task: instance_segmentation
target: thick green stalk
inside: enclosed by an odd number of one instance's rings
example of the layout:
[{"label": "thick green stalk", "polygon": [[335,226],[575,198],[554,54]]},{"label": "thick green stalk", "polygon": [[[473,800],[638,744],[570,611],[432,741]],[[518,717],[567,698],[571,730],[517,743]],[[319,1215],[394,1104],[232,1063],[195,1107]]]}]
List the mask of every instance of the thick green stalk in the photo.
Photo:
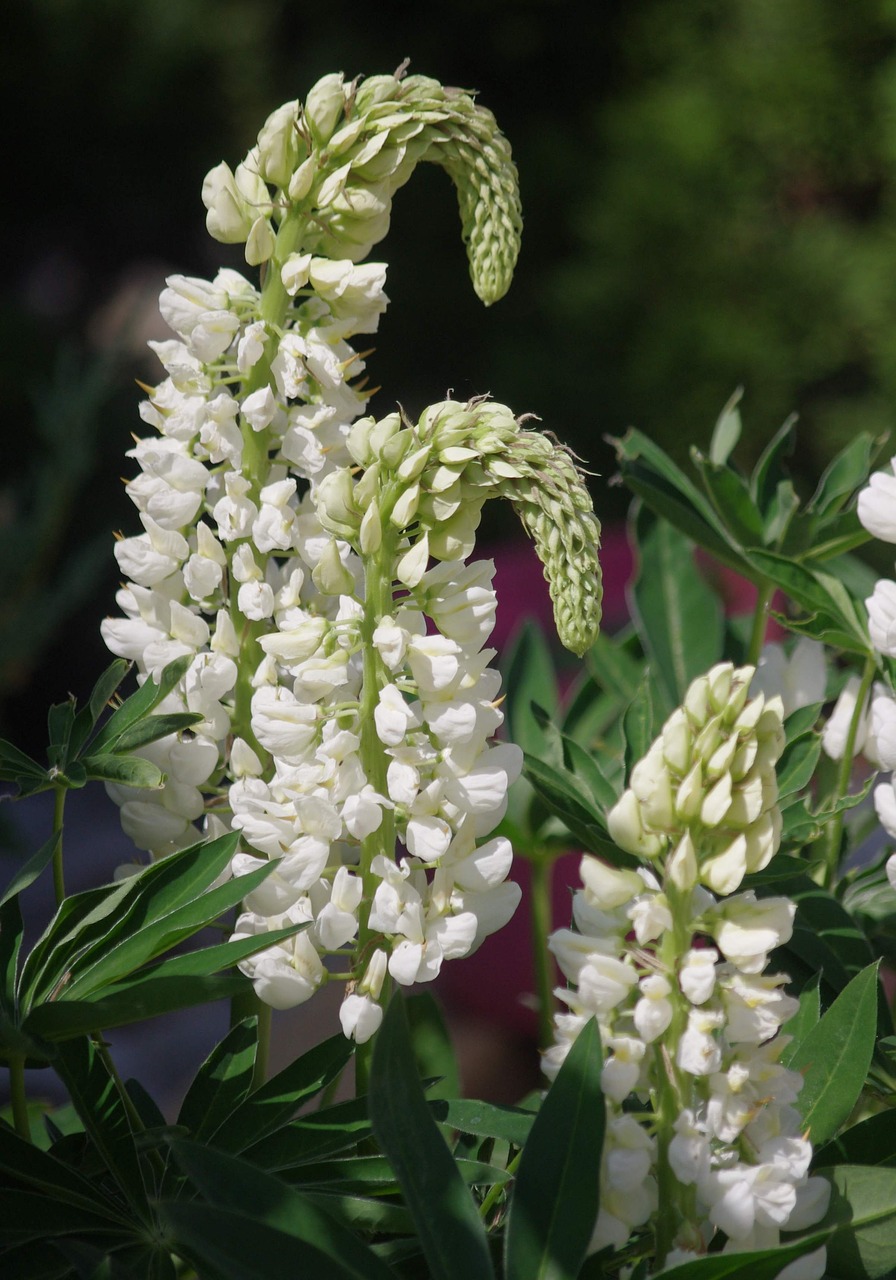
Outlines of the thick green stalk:
[{"label": "thick green stalk", "polygon": [[[858,729],[877,668],[876,655],[869,655],[866,660],[852,718],[849,727],[843,753],[837,772],[834,795],[830,797],[830,803],[835,805],[847,794],[852,767]],[[836,881],[845,812],[841,811],[833,815],[828,823],[823,842],[823,886],[831,891]]]},{"label": "thick green stalk", "polygon": [[9,1077],[11,1102],[14,1125],[17,1134],[28,1142],[32,1142],[32,1137],[28,1112],[24,1070],[25,1064],[25,1059],[23,1055],[11,1055],[9,1059]]},{"label": "thick green stalk", "polygon": [[538,1010],[538,1030],[539,1044],[544,1047],[552,1044],[555,1003],[553,994],[556,978],[555,963],[546,943],[552,928],[551,882],[553,862],[549,855],[536,851],[534,855],[529,857],[531,902],[530,911],[533,962]]},{"label": "thick green stalk", "polygon": [[62,836],[64,808],[67,790],[64,786],[57,785],[54,789],[54,802],[53,833],[56,838],[56,845],[53,856],[53,876],[54,888],[57,906],[61,905],[65,897],[65,891],[63,861],[63,845]]},{"label": "thick green stalk", "polygon": [[[386,524],[381,545],[376,552],[362,557],[365,571],[365,595],[364,614],[360,627],[363,652],[363,678],[359,709],[360,756],[365,778],[379,795],[388,795],[387,777],[388,758],[377,733],[374,717],[381,689],[389,683],[390,676],[373,641],[373,635],[381,620],[392,612],[392,582],[396,553],[396,533]],[[378,880],[371,867],[377,855],[394,856],[396,835],[394,812],[384,807],[382,820],[378,829],[362,840],[359,870],[363,887],[354,971],[357,981],[363,977],[376,935],[369,927],[369,915]],[[355,1059],[356,1093],[359,1097],[367,1092],[372,1054],[372,1041],[357,1046]]]}]

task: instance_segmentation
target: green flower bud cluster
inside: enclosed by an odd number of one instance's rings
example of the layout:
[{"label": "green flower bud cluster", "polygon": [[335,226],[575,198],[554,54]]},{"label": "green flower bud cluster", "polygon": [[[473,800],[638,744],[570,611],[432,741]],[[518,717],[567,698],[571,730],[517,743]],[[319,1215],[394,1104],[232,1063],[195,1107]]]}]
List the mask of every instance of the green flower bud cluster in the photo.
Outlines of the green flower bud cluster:
[{"label": "green flower bud cluster", "polygon": [[630,785],[607,816],[610,834],[621,849],[641,857],[668,858],[667,871],[678,888],[690,889],[699,881],[718,894],[732,894],[747,873],[764,869],[780,844],[781,824],[775,766],[785,744],[781,698],[748,697],[754,669],[722,662],[690,684],[683,705],[671,714],[645,757],[631,770]]},{"label": "green flower bud cluster", "polygon": [[513,503],[544,565],[560,640],[579,656],[591,646],[598,631],[601,611],[601,578],[598,557],[600,527],[587,490],[569,451],[538,432],[523,429],[508,407],[480,399],[464,404],[448,400],[428,407],[414,427],[395,413],[377,422],[371,418],[359,420],[350,431],[347,448],[365,474],[353,483],[346,472],[329,477],[317,496],[321,520],[331,532],[352,542],[364,553],[378,548],[384,522],[406,534],[410,543],[397,566],[397,578],[410,588],[417,584],[431,555],[440,560],[464,560],[472,551],[483,504],[491,497],[505,497]]},{"label": "green flower bud cluster", "polygon": [[442,165],[455,182],[474,289],[487,305],[501,298],[508,289],[518,254],[522,225],[516,172],[509,146],[490,111],[477,105],[470,94],[422,76],[404,77],[401,69],[395,74],[346,84],[342,75],[327,75],[312,88],[303,104],[296,100],[283,105],[268,118],[253,149],[234,173],[223,163],[209,173],[202,188],[209,232],[224,243],[245,243],[247,261],[255,266],[275,256],[276,229],[292,214],[302,220],[290,249],[359,262],[388,233],[393,195],[409,178],[417,162],[428,161]]}]

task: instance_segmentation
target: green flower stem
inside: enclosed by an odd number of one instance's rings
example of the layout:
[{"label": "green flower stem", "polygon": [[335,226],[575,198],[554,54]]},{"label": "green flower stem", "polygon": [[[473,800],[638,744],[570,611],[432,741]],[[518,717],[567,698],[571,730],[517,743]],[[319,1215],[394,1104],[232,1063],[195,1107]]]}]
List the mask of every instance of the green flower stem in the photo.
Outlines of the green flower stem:
[{"label": "green flower stem", "polygon": [[538,1008],[538,1028],[539,1044],[544,1047],[553,1043],[553,1017],[555,1010],[554,987],[556,983],[556,972],[553,958],[546,943],[552,930],[552,912],[551,889],[553,861],[549,855],[539,849],[529,859],[531,882],[531,900],[530,915],[535,983]]},{"label": "green flower stem", "polygon": [[[479,1210],[480,1216],[484,1221],[494,1205],[502,1195],[506,1193],[506,1184],[494,1183],[482,1201]],[[522,1155],[522,1148],[505,1167],[508,1174],[515,1174],[519,1165]]]},{"label": "green flower stem", "polygon": [[[843,755],[837,771],[834,793],[829,802],[835,805],[847,795],[859,725],[877,669],[876,655],[869,654],[866,659],[852,717],[846,739]],[[845,812],[841,811],[832,816],[827,826],[822,844],[823,856],[823,887],[831,891],[836,881]]]},{"label": "green flower stem", "polygon": [[63,818],[67,790],[64,786],[58,785],[54,787],[54,800],[53,833],[57,840],[53,856],[53,880],[57,906],[60,906],[65,898],[65,891],[63,861],[63,844],[62,840]]},{"label": "green flower stem", "polygon": [[757,666],[765,638],[768,620],[768,609],[776,587],[773,582],[763,579],[757,586],[757,596],[754,610],[751,634],[746,660],[747,664]]},{"label": "green flower stem", "polygon": [[30,1143],[32,1139],[28,1110],[25,1083],[25,1056],[18,1055],[10,1055],[9,1062],[9,1079],[12,1110],[15,1132],[26,1141]]},{"label": "green flower stem", "polygon": [[[397,546],[397,534],[387,522],[392,503],[383,510],[383,540],[377,552],[362,556],[365,574],[365,594],[364,615],[360,626],[363,655],[363,679],[359,710],[360,756],[365,777],[376,793],[388,795],[387,777],[388,758],[376,730],[374,715],[381,689],[389,683],[390,676],[373,641],[373,635],[382,618],[390,614],[393,606],[392,585]],[[394,858],[396,836],[394,812],[384,807],[382,820],[378,829],[362,840],[359,870],[363,887],[354,971],[357,981],[362,978],[377,935],[369,926],[370,909],[379,878],[371,870],[374,859],[381,854]],[[355,1058],[356,1095],[367,1093],[373,1048],[372,1040],[357,1046]]]},{"label": "green flower stem", "polygon": [[687,897],[667,881],[664,887],[674,925],[663,937],[660,953],[664,973],[670,981],[671,989],[668,998],[672,1005],[673,1015],[668,1029],[655,1043],[656,1075],[659,1085],[654,1103],[657,1149],[658,1208],[655,1223],[655,1264],[660,1267],[675,1243],[683,1222],[694,1221],[696,1214],[695,1187],[681,1185],[672,1169],[668,1155],[670,1143],[675,1135],[675,1123],[684,1108],[693,1106],[694,1083],[675,1064],[673,1055],[687,1025],[688,1003],[676,980],[681,959],[689,948],[691,937],[683,922],[687,917]]}]

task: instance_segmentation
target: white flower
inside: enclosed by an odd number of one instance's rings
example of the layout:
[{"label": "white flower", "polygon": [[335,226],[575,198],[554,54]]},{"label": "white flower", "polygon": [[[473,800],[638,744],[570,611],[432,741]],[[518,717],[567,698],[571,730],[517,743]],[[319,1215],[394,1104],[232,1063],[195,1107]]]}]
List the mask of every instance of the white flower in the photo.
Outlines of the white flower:
[{"label": "white flower", "polygon": [[699,1005],[705,1004],[712,994],[714,988],[716,975],[715,964],[718,959],[718,953],[712,948],[690,949],[684,956],[679,972],[679,983],[682,990],[692,1004]]},{"label": "white flower", "polygon": [[[322,962],[306,931],[257,953],[241,962],[239,967],[252,981],[259,999],[278,1010],[293,1008],[309,999],[326,979],[327,974]],[[276,917],[271,921],[251,913],[245,913],[238,918],[232,940],[264,934],[272,927],[284,926],[307,918],[303,912],[297,915],[295,907],[281,917]]]},{"label": "white flower", "polygon": [[790,940],[796,907],[791,900],[784,898],[765,898],[757,901],[755,893],[749,891],[721,903],[712,926],[712,934],[722,953],[744,973],[759,973],[764,969],[769,952]]},{"label": "white flower", "polygon": [[886,579],[881,579],[876,582],[872,596],[865,601],[868,612],[869,632],[872,645],[879,652],[890,657],[896,657],[896,582]]},{"label": "white flower", "polygon": [[751,698],[762,692],[767,697],[781,695],[785,717],[798,709],[824,700],[826,681],[824,646],[808,637],[800,637],[795,644],[789,657],[781,644],[771,643],[763,647],[750,688]]},{"label": "white flower", "polygon": [[633,1017],[636,1029],[645,1043],[651,1043],[664,1033],[671,1022],[673,1015],[672,1005],[667,998],[671,990],[669,982],[662,975],[656,974],[643,978],[639,984],[642,996],[635,1006]]},{"label": "white flower", "polygon": [[[868,485],[858,494],[857,512],[860,522],[869,533],[885,542],[896,542],[896,476],[881,471],[871,474]],[[896,472],[896,459],[891,459],[891,466]]]}]

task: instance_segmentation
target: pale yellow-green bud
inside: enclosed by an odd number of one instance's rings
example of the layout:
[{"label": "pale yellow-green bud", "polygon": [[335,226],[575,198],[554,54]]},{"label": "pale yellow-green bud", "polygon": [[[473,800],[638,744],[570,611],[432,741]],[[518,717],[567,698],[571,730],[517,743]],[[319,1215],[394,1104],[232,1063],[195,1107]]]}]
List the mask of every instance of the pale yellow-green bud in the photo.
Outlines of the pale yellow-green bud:
[{"label": "pale yellow-green bud", "polygon": [[405,586],[411,589],[417,586],[421,580],[426,570],[430,555],[428,534],[424,534],[400,558],[396,567],[396,578]]},{"label": "pale yellow-green bud", "polygon": [[644,889],[644,883],[636,872],[615,868],[590,855],[584,855],[580,864],[580,875],[589,901],[603,910],[610,911],[625,904]]},{"label": "pale yellow-green bud", "polygon": [[410,485],[401,492],[393,507],[389,518],[392,525],[399,529],[404,529],[414,520],[419,502],[420,496],[420,485],[416,483]]},{"label": "pale yellow-green bud", "polygon": [[339,468],[325,476],[318,485],[315,504],[321,524],[330,532],[346,540],[351,540],[356,536],[360,527],[361,515],[356,502],[355,491],[351,475],[347,468]]},{"label": "pale yellow-green bud", "polygon": [[349,595],[355,590],[354,578],[342,562],[335,540],[330,539],[326,545],[318,563],[312,572],[312,580],[322,594],[329,595]]},{"label": "pale yellow-green bud", "polygon": [[657,835],[646,832],[641,817],[639,803],[633,792],[626,790],[607,815],[607,825],[610,836],[621,849],[634,855],[653,858],[661,854],[667,842]]},{"label": "pale yellow-green bud", "polygon": [[258,266],[270,259],[274,252],[275,244],[275,234],[267,217],[261,215],[255,219],[251,227],[246,241],[245,254],[246,261],[249,265]]},{"label": "pale yellow-green bud", "polygon": [[673,884],[681,891],[691,890],[696,884],[698,879],[698,863],[692,838],[689,831],[685,832],[666,862],[666,871]]},{"label": "pale yellow-green bud", "polygon": [[345,88],[342,74],[332,73],[321,78],[308,93],[304,105],[304,116],[318,145],[326,143],[333,133],[345,106]]},{"label": "pale yellow-green bud", "polygon": [[286,102],[269,116],[258,135],[258,149],[259,173],[265,181],[282,188],[287,187],[299,161],[299,136],[296,128],[299,106],[298,101]]},{"label": "pale yellow-green bud", "polygon": [[361,551],[364,555],[374,554],[379,550],[382,543],[382,526],[378,504],[373,500],[368,506],[362,519],[359,532],[359,543]]},{"label": "pale yellow-green bud", "polygon": [[308,195],[313,185],[317,167],[317,158],[311,155],[298,166],[289,181],[287,191],[289,199],[294,204],[301,203]]}]

